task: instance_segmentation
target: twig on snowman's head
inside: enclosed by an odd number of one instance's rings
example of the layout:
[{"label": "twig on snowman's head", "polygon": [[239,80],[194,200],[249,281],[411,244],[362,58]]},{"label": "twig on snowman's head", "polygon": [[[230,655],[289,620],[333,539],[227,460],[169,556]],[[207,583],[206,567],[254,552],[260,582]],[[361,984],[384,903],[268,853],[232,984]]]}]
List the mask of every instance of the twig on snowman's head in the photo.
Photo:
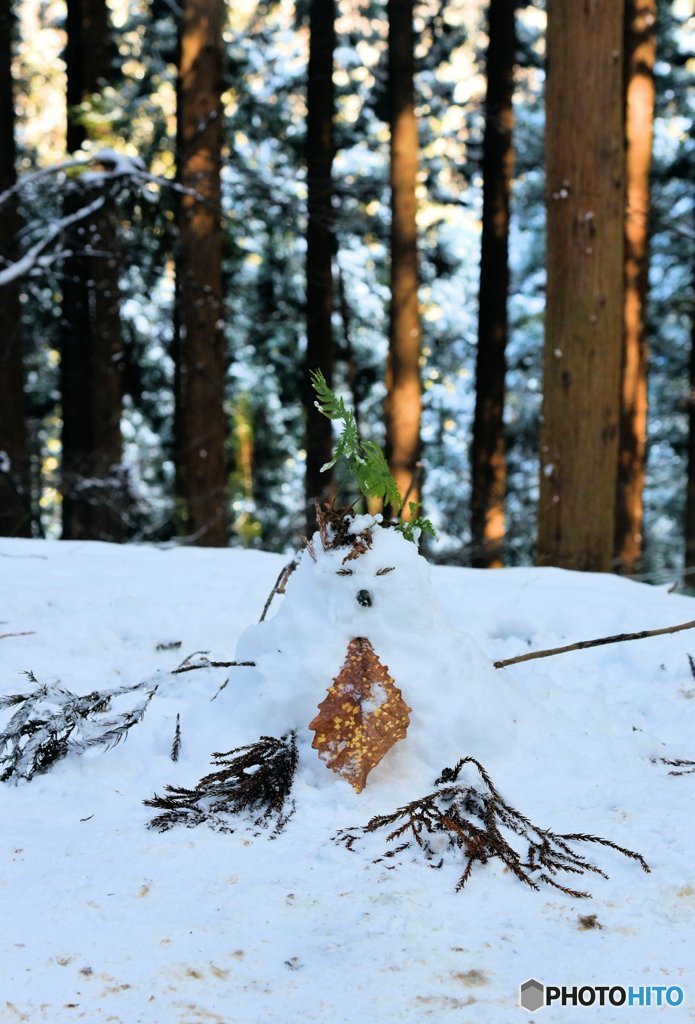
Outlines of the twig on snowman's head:
[{"label": "twig on snowman's head", "polygon": [[[273,600],[276,595],[284,594],[287,583],[290,577],[297,567],[298,564],[296,560],[292,560],[283,567],[265,603],[259,622],[263,622],[265,619]],[[311,557],[316,561],[316,556],[310,541],[305,541]]]}]

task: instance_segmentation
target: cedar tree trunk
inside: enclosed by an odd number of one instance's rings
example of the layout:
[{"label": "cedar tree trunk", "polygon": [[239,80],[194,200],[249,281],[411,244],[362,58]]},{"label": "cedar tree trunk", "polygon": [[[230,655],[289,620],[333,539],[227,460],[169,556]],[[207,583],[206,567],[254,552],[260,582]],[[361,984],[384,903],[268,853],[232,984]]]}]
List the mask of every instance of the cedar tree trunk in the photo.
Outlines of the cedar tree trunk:
[{"label": "cedar tree trunk", "polygon": [[334,247],[332,201],[333,123],[334,111],[333,58],[335,43],[335,0],[310,0],[310,36],[307,93],[307,127],[306,146],[308,197],[306,273],[306,295],[307,347],[304,402],[306,413],[306,468],[305,485],[309,536],[316,529],[313,500],[328,501],[332,492],[331,473],[321,473],[321,467],[330,460],[332,451],[332,423],[315,408],[315,397],[309,382],[308,371],[320,369],[328,383],[332,387],[334,353],[333,348],[332,317],[333,305],[332,260]]},{"label": "cedar tree trunk", "polygon": [[691,320],[691,342],[689,372],[689,406],[688,473],[686,503],[685,541],[685,568],[684,581],[687,586],[695,589],[695,320]]},{"label": "cedar tree trunk", "polygon": [[198,195],[183,195],[179,206],[180,249],[177,268],[178,327],[178,442],[177,461],[183,488],[187,534],[200,546],[222,546],[227,545],[227,463],[225,447],[227,433],[224,407],[225,377],[224,311],[222,293],[222,242],[220,192],[223,70],[222,37],[226,8],[224,0],[184,0],[181,36],[177,116],[179,179],[184,188],[194,190]]},{"label": "cedar tree trunk", "polygon": [[548,7],[546,107],[546,139],[548,239],[543,411],[540,435],[541,468],[538,549],[538,563],[582,570],[610,571],[613,563],[624,301],[624,205],[623,0],[550,0]]},{"label": "cedar tree trunk", "polygon": [[487,87],[483,152],[483,200],[477,357],[476,362],[476,397],[471,456],[471,526],[474,566],[494,568],[501,567],[504,532],[505,465],[504,406],[507,330],[509,202],[513,167],[513,79],[515,59],[515,0],[489,0],[489,42],[487,56]]},{"label": "cedar tree trunk", "polygon": [[[27,433],[24,404],[21,315],[18,281],[0,287],[0,536],[31,536],[30,476]],[[9,0],[0,2],[0,193],[10,188],[16,183],[13,85],[11,69],[13,20]],[[0,264],[16,259],[15,247],[19,224],[15,198],[10,196],[0,207]]]},{"label": "cedar tree trunk", "polygon": [[[102,208],[72,229],[66,244],[73,254],[66,259],[63,291],[61,357],[63,538],[121,540],[125,537],[126,487],[122,469],[121,406],[121,366],[123,354],[120,321],[119,264],[117,215],[112,198],[90,185],[82,186],[78,179],[72,181],[63,205],[67,215],[101,198],[105,200]],[[76,108],[113,80],[114,49],[111,41],[107,0],[68,0],[66,57],[68,114],[66,143],[71,154],[79,150],[87,136]]]},{"label": "cedar tree trunk", "polygon": [[[386,427],[386,453],[391,471],[401,494],[410,501],[420,501],[420,486],[417,470],[420,453],[421,384],[419,363],[421,334],[418,301],[417,211],[416,192],[418,157],[418,134],[414,103],[414,55],[413,0],[388,0],[389,47],[388,53],[390,115],[391,257],[391,299],[385,411]],[[403,517],[409,518],[407,502]]]},{"label": "cedar tree trunk", "polygon": [[654,110],[654,84],[653,75],[656,47],[656,0],[626,0],[625,40],[626,44],[626,122],[625,306],[621,420],[617,495],[615,552],[620,572],[633,575],[638,569],[642,552],[643,496],[646,451],[648,342],[646,331],[646,309],[648,282],[648,228],[650,201],[650,179]]}]

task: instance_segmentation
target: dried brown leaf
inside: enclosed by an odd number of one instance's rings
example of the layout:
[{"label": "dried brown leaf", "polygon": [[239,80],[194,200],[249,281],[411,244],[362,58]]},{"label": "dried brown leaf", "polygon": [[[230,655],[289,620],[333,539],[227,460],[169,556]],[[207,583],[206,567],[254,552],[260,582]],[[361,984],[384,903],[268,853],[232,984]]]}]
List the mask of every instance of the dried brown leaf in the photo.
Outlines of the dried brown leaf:
[{"label": "dried brown leaf", "polygon": [[329,768],[344,777],[359,794],[364,787],[368,775],[397,741],[405,737],[410,720],[410,711],[386,666],[380,661],[367,638],[359,637],[350,641],[345,661],[338,675],[333,681],[324,700],[319,706],[319,713],[308,726],[316,733],[312,745]]}]

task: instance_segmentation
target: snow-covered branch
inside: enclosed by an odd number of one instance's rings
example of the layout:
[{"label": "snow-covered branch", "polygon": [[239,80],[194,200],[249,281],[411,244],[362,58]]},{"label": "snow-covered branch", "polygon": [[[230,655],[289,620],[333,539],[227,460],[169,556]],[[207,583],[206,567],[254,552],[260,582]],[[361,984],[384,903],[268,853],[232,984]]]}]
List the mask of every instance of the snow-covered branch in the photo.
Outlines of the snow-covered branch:
[{"label": "snow-covered branch", "polygon": [[[43,262],[42,255],[68,228],[77,223],[88,218],[104,206],[106,196],[102,194],[82,208],[74,213],[61,218],[53,226],[42,238],[29,248],[21,258],[0,270],[0,287],[5,286],[25,275],[38,264],[47,265]],[[52,253],[49,257],[48,263],[64,256],[64,251]]]},{"label": "snow-covered branch", "polygon": [[[0,193],[0,207],[29,188],[56,175],[80,168],[79,184],[89,188],[91,192],[99,188],[100,195],[75,212],[64,216],[53,222],[46,232],[15,262],[6,262],[0,270],[0,287],[5,286],[19,279],[38,266],[43,269],[60,259],[64,259],[71,254],[58,245],[50,251],[67,229],[76,223],[90,217],[105,204],[107,184],[117,180],[129,182],[140,187],[155,185],[159,188],[168,188],[178,194],[191,197],[209,207],[210,200],[193,188],[186,187],[173,180],[149,172],[141,158],[128,156],[111,149],[104,149],[87,156],[79,156],[38,170],[22,177],[10,188]],[[151,191],[143,194],[151,201],[157,201]]]}]

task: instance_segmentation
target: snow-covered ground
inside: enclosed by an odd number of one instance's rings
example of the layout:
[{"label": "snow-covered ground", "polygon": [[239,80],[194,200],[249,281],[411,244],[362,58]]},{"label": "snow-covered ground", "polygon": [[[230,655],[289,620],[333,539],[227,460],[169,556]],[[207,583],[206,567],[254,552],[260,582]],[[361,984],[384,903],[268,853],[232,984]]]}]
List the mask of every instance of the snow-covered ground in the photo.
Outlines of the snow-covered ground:
[{"label": "snow-covered ground", "polygon": [[[180,828],[162,834],[146,829],[153,812],[141,803],[169,783],[191,786],[210,769],[210,753],[257,739],[258,704],[248,710],[253,670],[221,668],[171,675],[184,656],[203,649],[215,660],[230,660],[243,629],[256,621],[284,560],[280,556],[251,552],[6,540],[0,542],[0,634],[32,633],[0,638],[0,695],[28,689],[23,670],[82,694],[155,676],[159,686],[142,722],[112,751],[69,756],[34,781],[0,785],[0,1021],[148,1024],[266,1024],[294,1022],[503,1024],[521,1020],[695,1020],[693,776],[674,778],[653,757],[695,757],[695,684],[686,655],[695,652],[694,632],[581,651],[496,671],[485,662],[595,636],[665,626],[695,618],[694,600],[614,577],[536,569],[486,571],[434,568],[433,597],[453,630],[399,619],[383,631],[384,657],[413,712],[411,732],[381,762],[359,795],[318,760],[300,770],[295,788],[296,813],[278,838]],[[499,860],[476,866],[463,892],[454,892],[463,863],[433,870],[420,859],[372,863],[384,845],[373,838],[352,853],[330,839],[339,828],[364,824],[374,812],[395,806],[392,797],[422,797],[418,773],[451,762],[452,721],[462,736],[460,753],[479,756],[503,797],[540,827],[599,835],[644,854],[652,874],[608,848],[579,849],[610,875],[562,879],[594,896],[580,902],[546,886],[536,893],[505,871]],[[549,985],[681,986],[685,998],[678,1007],[546,1007],[531,1015],[518,1006],[518,986],[530,977]],[[325,649],[327,672],[315,702],[322,700],[336,669],[328,602],[326,627],[298,639],[314,673]],[[377,583],[402,611],[409,586],[405,565]],[[448,687],[458,667],[461,688],[448,713],[437,707],[437,678]],[[177,713],[183,734],[180,760],[169,759]],[[277,705],[267,712],[276,733]]]}]

